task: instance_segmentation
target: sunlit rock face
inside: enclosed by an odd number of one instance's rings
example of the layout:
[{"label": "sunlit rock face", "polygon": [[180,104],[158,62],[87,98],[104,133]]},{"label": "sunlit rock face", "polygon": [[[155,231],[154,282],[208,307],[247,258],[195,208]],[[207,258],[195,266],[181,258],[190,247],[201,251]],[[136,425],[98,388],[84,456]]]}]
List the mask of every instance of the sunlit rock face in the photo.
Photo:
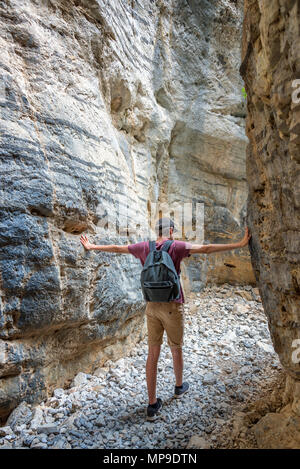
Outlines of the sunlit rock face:
[{"label": "sunlit rock face", "polygon": [[[0,239],[1,245],[0,362],[0,415],[5,416],[22,400],[33,402],[41,399],[55,387],[67,384],[79,370],[93,370],[110,358],[117,358],[128,352],[145,332],[144,305],[139,282],[140,263],[131,256],[84,251],[78,239],[82,232],[88,233],[92,242],[125,244],[141,240],[136,228],[129,235],[118,237],[113,229],[105,224],[108,216],[114,219],[128,207],[129,222],[148,226],[150,203],[205,203],[204,243],[236,241],[242,237],[247,191],[245,168],[245,150],[247,139],[244,134],[245,100],[242,94],[243,81],[239,75],[242,1],[177,1],[172,7],[169,1],[23,0],[6,0],[1,3],[1,55],[2,165]],[[182,272],[187,290],[198,290],[208,281],[242,283],[255,282],[247,248],[235,251],[191,258]]]},{"label": "sunlit rock face", "polygon": [[[250,247],[252,263],[265,311],[268,317],[273,343],[283,365],[290,376],[287,385],[285,400],[294,399],[293,409],[299,416],[299,384],[292,382],[300,379],[300,224],[299,210],[300,206],[300,175],[299,171],[300,155],[300,52],[299,41],[300,19],[300,7],[298,1],[286,0],[267,2],[245,0],[245,4],[241,74],[246,84],[248,113],[247,118],[247,134],[249,141],[247,156],[247,177],[249,185],[248,212],[248,224],[252,233]],[[267,446],[270,441],[276,418],[271,417],[262,423],[257,432],[261,437],[261,446]],[[280,416],[285,423],[281,425],[282,447],[287,447],[287,418],[292,418],[290,413]],[[276,441],[280,441],[280,435],[276,434]],[[269,435],[262,436],[268,429]]]}]

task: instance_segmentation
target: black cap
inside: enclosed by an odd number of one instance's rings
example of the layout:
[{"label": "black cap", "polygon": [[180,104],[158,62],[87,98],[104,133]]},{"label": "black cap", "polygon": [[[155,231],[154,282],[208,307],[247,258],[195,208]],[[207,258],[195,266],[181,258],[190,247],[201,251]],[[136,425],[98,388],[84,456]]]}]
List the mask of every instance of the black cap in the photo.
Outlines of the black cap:
[{"label": "black cap", "polygon": [[155,229],[156,231],[160,229],[166,228],[170,228],[172,227],[174,232],[178,231],[177,230],[174,225],[174,224],[173,220],[166,217],[162,218],[161,218],[156,222]]}]

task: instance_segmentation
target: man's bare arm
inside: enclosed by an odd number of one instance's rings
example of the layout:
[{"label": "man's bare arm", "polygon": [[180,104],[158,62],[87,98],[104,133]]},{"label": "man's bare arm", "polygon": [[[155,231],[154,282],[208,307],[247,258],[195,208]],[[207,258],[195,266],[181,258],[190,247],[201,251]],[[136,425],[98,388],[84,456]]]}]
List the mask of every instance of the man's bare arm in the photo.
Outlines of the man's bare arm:
[{"label": "man's bare arm", "polygon": [[245,229],[245,234],[242,240],[236,243],[222,244],[212,244],[202,245],[192,244],[192,248],[191,246],[190,251],[191,254],[198,253],[203,253],[208,254],[216,252],[232,250],[246,246],[248,244],[250,237],[251,239],[251,234],[249,234],[249,230],[247,226]]},{"label": "man's bare arm", "polygon": [[122,253],[126,254],[127,253],[129,254],[128,246],[126,245],[97,245],[89,243],[88,239],[86,235],[81,235],[81,236],[80,240],[83,246],[86,250],[97,250],[105,252]]}]

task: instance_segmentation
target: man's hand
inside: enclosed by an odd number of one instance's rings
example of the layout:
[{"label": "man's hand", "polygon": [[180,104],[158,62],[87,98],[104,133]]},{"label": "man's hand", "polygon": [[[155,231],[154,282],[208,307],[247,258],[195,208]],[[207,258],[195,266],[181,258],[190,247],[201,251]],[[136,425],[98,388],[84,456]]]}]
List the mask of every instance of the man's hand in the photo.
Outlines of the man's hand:
[{"label": "man's hand", "polygon": [[252,235],[250,233],[249,235],[249,230],[247,226],[245,229],[245,234],[242,240],[238,243],[240,247],[243,247],[247,245]]},{"label": "man's hand", "polygon": [[86,250],[96,250],[104,252],[119,253],[129,254],[128,245],[97,245],[89,243],[88,239],[86,235],[81,235],[80,240],[83,246]]},{"label": "man's hand", "polygon": [[218,244],[196,245],[191,245],[190,253],[192,254],[197,253],[201,253],[208,254],[223,251],[233,250],[239,248],[243,247],[247,245],[251,236],[251,234],[249,234],[249,230],[247,226],[245,229],[245,233],[244,237],[240,242],[225,244]]},{"label": "man's hand", "polygon": [[81,235],[80,240],[83,246],[86,250],[90,250],[92,249],[92,245],[91,242],[90,244],[86,235]]}]

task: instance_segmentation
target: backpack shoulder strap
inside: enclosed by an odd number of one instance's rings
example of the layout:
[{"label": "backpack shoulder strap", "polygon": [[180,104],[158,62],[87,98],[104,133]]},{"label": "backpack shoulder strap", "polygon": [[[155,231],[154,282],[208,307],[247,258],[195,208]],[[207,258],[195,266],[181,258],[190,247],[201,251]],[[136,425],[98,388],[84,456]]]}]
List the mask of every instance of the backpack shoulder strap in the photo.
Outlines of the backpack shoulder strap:
[{"label": "backpack shoulder strap", "polygon": [[155,250],[156,250],[156,242],[154,241],[149,241],[149,251],[151,252]]},{"label": "backpack shoulder strap", "polygon": [[167,240],[167,242],[166,240],[161,248],[161,250],[168,252],[169,249],[172,244],[173,244],[174,240]]}]

